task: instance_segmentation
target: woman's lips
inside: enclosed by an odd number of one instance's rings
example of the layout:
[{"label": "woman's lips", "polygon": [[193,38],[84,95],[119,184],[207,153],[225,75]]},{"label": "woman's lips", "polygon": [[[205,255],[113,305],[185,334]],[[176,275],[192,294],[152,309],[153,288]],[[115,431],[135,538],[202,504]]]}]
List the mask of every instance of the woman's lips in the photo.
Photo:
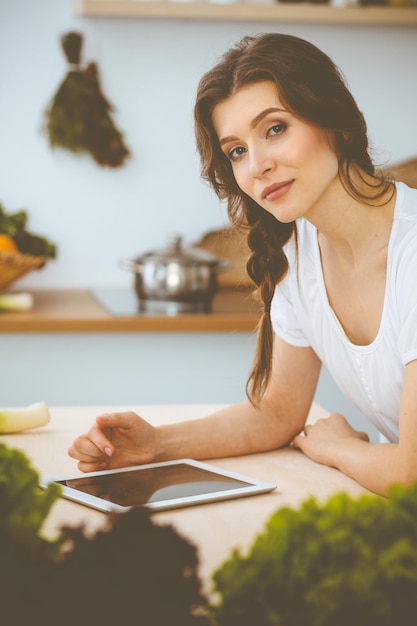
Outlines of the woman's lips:
[{"label": "woman's lips", "polygon": [[262,192],[262,199],[266,199],[268,201],[273,201],[285,195],[289,190],[293,184],[293,180],[289,180],[291,181],[286,181],[281,183],[277,183],[269,186],[265,188]]}]

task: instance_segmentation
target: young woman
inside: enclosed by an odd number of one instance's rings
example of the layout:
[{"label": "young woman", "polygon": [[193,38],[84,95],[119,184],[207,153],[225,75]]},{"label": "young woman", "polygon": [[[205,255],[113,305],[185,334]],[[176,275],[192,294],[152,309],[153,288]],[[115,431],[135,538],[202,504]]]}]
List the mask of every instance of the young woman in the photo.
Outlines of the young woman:
[{"label": "young woman", "polygon": [[[76,439],[68,452],[83,472],[181,457],[210,458],[271,450],[291,443],[316,462],[338,468],[369,489],[384,494],[392,482],[409,483],[417,479],[417,225],[417,192],[376,172],[369,154],[366,123],[335,64],[322,52],[304,40],[289,35],[269,34],[243,38],[200,81],[195,108],[195,126],[203,178],[209,181],[219,197],[227,200],[230,219],[237,227],[246,228],[251,255],[246,266],[265,308],[259,328],[257,355],[247,385],[248,400],[201,419],[155,428],[133,412],[100,415],[90,430]],[[353,429],[343,415],[335,413],[313,425],[305,425],[323,362],[342,390],[377,427],[390,443],[370,443],[366,435]]]}]

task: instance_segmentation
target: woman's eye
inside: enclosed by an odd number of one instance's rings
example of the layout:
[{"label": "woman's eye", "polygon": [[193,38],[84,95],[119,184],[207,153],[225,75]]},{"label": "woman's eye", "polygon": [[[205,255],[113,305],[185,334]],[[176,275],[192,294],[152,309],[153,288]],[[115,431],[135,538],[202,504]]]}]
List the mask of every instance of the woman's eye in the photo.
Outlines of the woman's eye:
[{"label": "woman's eye", "polygon": [[229,150],[227,155],[229,159],[233,161],[240,157],[240,156],[246,152],[245,148],[241,146],[238,146],[234,148],[230,150]]},{"label": "woman's eye", "polygon": [[287,127],[287,124],[283,123],[277,123],[279,124],[275,124],[269,128],[267,132],[267,136],[273,136],[278,135],[283,133]]}]

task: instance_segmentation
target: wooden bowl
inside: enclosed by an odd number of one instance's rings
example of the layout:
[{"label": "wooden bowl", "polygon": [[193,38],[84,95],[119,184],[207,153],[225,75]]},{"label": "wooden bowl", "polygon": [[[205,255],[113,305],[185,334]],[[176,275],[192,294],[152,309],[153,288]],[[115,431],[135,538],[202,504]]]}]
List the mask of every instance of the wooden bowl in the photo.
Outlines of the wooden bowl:
[{"label": "wooden bowl", "polygon": [[32,270],[39,269],[44,266],[48,257],[44,257],[5,251],[0,251],[0,290],[3,290],[9,287],[17,280],[21,278]]}]

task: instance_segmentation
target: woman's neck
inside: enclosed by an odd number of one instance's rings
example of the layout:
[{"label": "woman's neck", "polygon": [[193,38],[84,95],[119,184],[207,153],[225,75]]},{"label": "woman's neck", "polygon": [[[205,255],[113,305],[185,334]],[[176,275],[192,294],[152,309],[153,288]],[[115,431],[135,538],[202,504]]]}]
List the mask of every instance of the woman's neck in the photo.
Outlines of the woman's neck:
[{"label": "woman's neck", "polygon": [[355,263],[359,258],[377,253],[387,247],[390,236],[396,198],[395,188],[387,191],[384,196],[376,200],[367,202],[356,200],[349,195],[341,184],[338,192],[328,197],[310,220],[317,228],[320,247],[325,247],[333,256],[350,263]]}]

